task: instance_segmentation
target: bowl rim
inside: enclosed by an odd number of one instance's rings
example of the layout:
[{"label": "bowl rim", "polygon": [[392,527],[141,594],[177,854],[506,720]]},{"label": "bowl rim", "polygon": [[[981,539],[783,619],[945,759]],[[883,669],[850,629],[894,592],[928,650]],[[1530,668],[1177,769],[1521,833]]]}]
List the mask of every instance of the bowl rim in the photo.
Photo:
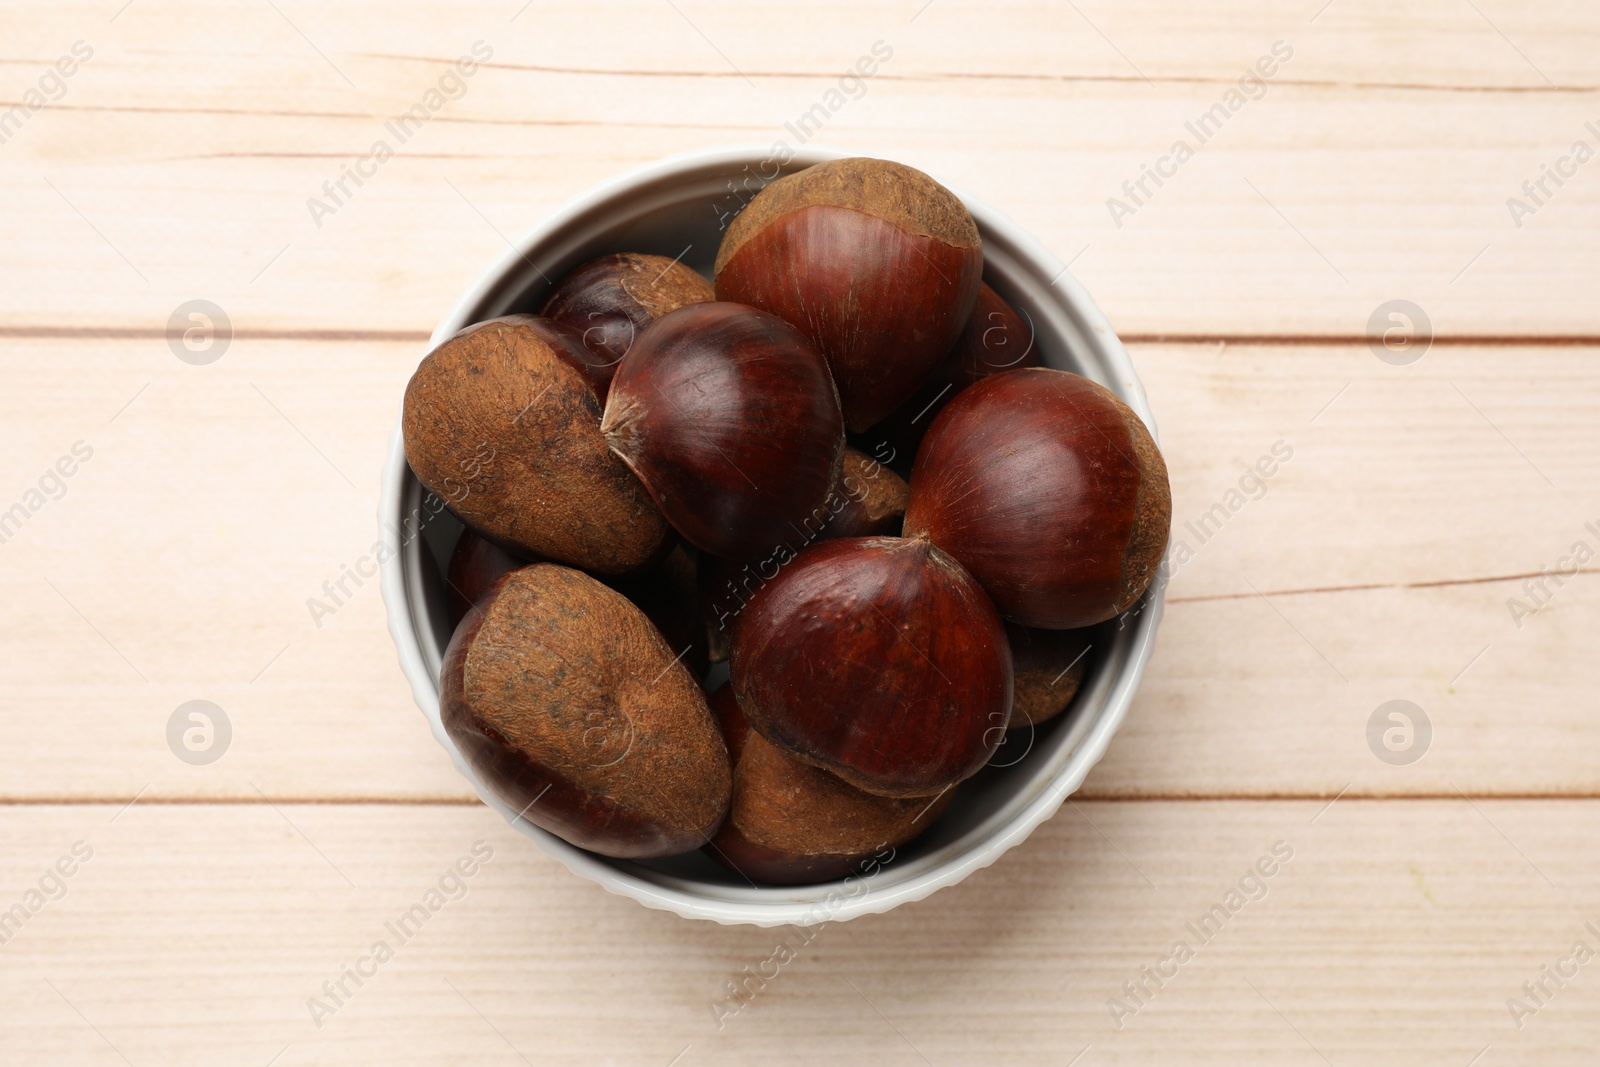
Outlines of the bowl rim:
[{"label": "bowl rim", "polygon": [[[819,886],[764,887],[748,900],[711,899],[664,876],[651,880],[618,868],[523,819],[479,780],[443,729],[436,677],[423,651],[408,585],[419,587],[422,554],[399,546],[380,556],[381,584],[387,619],[402,671],[434,734],[483,801],[572,872],[650,907],[690,918],[759,926],[808,925],[885,912],[901,904],[922,899],[993,863],[1056,812],[1100,760],[1125,717],[1151,655],[1164,604],[1167,567],[1162,565],[1133,622],[1130,650],[1103,695],[1098,713],[1086,724],[1051,779],[991,835],[891,886],[873,885],[869,874]],[[622,196],[706,167],[734,167],[772,160],[778,146],[788,149],[790,169],[860,154],[817,144],[797,148],[762,143],[744,143],[677,153],[627,170],[570,199],[524,233],[459,296],[434,331],[422,356],[474,320],[475,310],[533,262],[533,253],[566,225]],[[1157,428],[1128,352],[1090,296],[1052,252],[1010,218],[950,183],[944,183],[962,200],[986,234],[1002,235],[1021,261],[1050,275],[1062,309],[1075,321],[1096,362],[1115,379],[1104,383],[1141,417],[1158,441]],[[398,413],[383,472],[378,512],[379,529],[387,541],[403,524],[411,484]]]}]

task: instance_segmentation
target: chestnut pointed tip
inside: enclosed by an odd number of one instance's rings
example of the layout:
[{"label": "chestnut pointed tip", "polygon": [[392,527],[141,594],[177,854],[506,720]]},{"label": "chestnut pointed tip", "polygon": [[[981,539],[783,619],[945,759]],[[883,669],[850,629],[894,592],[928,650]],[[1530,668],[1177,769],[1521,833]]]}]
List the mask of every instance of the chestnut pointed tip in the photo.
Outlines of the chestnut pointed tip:
[{"label": "chestnut pointed tip", "polygon": [[600,432],[611,450],[626,461],[636,449],[637,441],[636,429],[644,413],[642,406],[632,395],[619,395],[614,393],[607,401],[600,423]]}]

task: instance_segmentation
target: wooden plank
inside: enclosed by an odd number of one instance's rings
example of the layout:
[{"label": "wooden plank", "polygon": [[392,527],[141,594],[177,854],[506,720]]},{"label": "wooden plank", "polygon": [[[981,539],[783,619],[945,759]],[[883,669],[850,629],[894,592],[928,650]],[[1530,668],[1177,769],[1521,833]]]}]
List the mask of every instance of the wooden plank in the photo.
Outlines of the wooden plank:
[{"label": "wooden plank", "polygon": [[[1086,0],[1066,10],[1042,0],[999,0],[980,9],[939,0],[924,6],[878,0],[818,0],[803,20],[776,19],[770,12],[693,0],[673,7],[642,0],[605,0],[600,17],[636,32],[596,39],[595,5],[559,0],[520,10],[513,4],[464,11],[430,0],[396,3],[385,21],[370,20],[358,4],[287,2],[269,10],[241,9],[210,30],[192,21],[205,7],[190,0],[145,0],[113,19],[90,0],[18,12],[5,51],[6,63],[49,63],[73,37],[104,39],[120,61],[170,73],[163,83],[127,79],[131,100],[173,103],[173,96],[202,97],[203,84],[185,75],[197,71],[225,102],[272,89],[281,100],[381,91],[385,59],[454,56],[456,39],[486,38],[501,53],[492,62],[602,75],[611,73],[751,80],[834,75],[847,69],[874,39],[892,37],[911,46],[874,78],[1014,78],[1069,80],[1188,80],[1228,78],[1253,59],[1263,38],[1296,36],[1319,45],[1293,72],[1298,79],[1426,88],[1568,90],[1596,85],[1586,51],[1600,27],[1594,8],[1577,0],[1498,0],[1478,14],[1442,0],[1429,0],[1401,9],[1353,0],[1291,12],[1268,0],[1226,0],[1200,12],[1166,0]],[[269,83],[240,61],[271,63],[287,76]]]},{"label": "wooden plank", "polygon": [[[10,1009],[0,1020],[0,1044],[10,1062],[143,1063],[277,1063],[605,1062],[643,1066],[684,1063],[940,1063],[1130,1065],[1163,1062],[1199,1065],[1339,1063],[1576,1065],[1589,1062],[1600,1002],[1590,962],[1517,1025],[1506,1005],[1583,940],[1593,950],[1600,810],[1594,802],[1351,801],[1321,802],[1087,803],[1063,811],[993,867],[919,905],[818,930],[807,944],[796,931],[723,928],[650,911],[571,876],[480,807],[310,806],[67,806],[0,810],[8,847],[0,858],[0,899],[9,908],[80,840],[94,853],[0,950],[0,988]],[[479,842],[490,856],[405,944],[386,929]],[[308,1002],[384,939],[395,953],[316,1026]],[[1194,953],[1136,1011],[1116,1017],[1108,1005],[1183,940]],[[725,987],[748,969],[771,978],[733,1012]],[[1236,909],[1206,941],[1187,930],[1214,905]],[[796,956],[775,972],[766,962],[783,942]],[[1246,878],[1264,856],[1271,877]]]},{"label": "wooden plank", "polygon": [[[1172,468],[1177,535],[1194,553],[1176,572],[1155,659],[1129,721],[1087,786],[1092,795],[1307,795],[1415,793],[1596,793],[1600,780],[1583,744],[1597,669],[1587,651],[1600,600],[1587,572],[1530,596],[1524,576],[1557,567],[1579,539],[1595,547],[1597,384],[1587,352],[1573,348],[1437,348],[1411,367],[1386,366],[1363,347],[1135,346]],[[0,670],[24,715],[0,718],[0,746],[18,756],[0,769],[0,796],[128,798],[146,787],[156,797],[466,798],[469,794],[425,729],[396,665],[376,584],[347,582],[348,600],[334,615],[315,620],[306,605],[372,549],[379,468],[417,345],[237,340],[220,361],[202,368],[179,363],[159,339],[20,343],[0,408],[0,511],[18,501],[80,439],[95,452],[0,550]],[[1371,712],[1392,698],[1420,704],[1436,728],[1431,754],[1413,767],[1390,767],[1368,751],[1364,730]],[[198,698],[221,705],[236,730],[229,756],[208,768],[182,765],[166,747],[164,728],[175,707]],[[1240,479],[1281,442],[1293,455],[1261,482]],[[1545,608],[1516,616],[1512,601]]]},{"label": "wooden plank", "polygon": [[[328,60],[270,9],[242,15],[230,31],[252,48],[218,46],[209,20],[183,5],[140,4],[109,26],[98,13],[28,15],[1,69],[14,101],[80,33],[101,43],[58,102],[35,115],[5,146],[0,188],[16,210],[0,322],[8,330],[90,326],[161,330],[175,305],[199,296],[220,302],[242,330],[368,329],[424,331],[505,243],[568,198],[629,166],[703,144],[780,139],[878,39],[895,51],[861,96],[831,113],[820,139],[928,167],[1011,214],[1068,261],[1119,328],[1133,335],[1363,335],[1375,307],[1394,298],[1419,302],[1441,335],[1592,335],[1598,194],[1585,168],[1517,226],[1506,202],[1568,151],[1600,113],[1588,59],[1597,35],[1594,10],[1578,5],[1496,5],[1491,17],[1441,0],[1400,14],[1340,0],[1314,22],[1243,1],[1202,17],[1154,1],[1135,7],[1019,4],[973,12],[937,2],[913,23],[901,5],[833,5],[798,32],[756,13],[639,3],[615,7],[639,43],[595,55],[588,7],[538,5],[517,22],[466,20],[450,5],[413,5],[378,29],[358,6],[285,9]],[[451,60],[483,38],[496,57],[333,216],[314,220],[306,203],[440,79]],[[1205,145],[1186,130],[1278,39],[1296,50],[1259,100],[1249,102]],[[1168,183],[1135,199],[1121,189],[1184,137],[1199,151]],[[1113,219],[1113,196],[1139,210]]]}]

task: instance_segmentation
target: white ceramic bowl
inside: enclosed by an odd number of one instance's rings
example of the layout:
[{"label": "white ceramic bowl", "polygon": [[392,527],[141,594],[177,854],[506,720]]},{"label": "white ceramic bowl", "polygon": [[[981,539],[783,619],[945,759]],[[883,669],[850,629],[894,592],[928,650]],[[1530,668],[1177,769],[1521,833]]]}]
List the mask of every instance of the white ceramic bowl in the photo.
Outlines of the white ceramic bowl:
[{"label": "white ceramic bowl", "polygon": [[[994,765],[966,783],[942,819],[888,863],[835,883],[797,887],[754,887],[699,854],[648,863],[616,860],[585,852],[522,819],[475,776],[441,725],[438,682],[441,661],[451,630],[444,608],[442,572],[461,527],[447,511],[430,511],[421,486],[406,464],[398,419],[383,478],[379,517],[385,540],[396,552],[382,564],[382,591],[400,662],[436,738],[483,799],[544,851],[611,891],[686,917],[769,926],[843,920],[920,899],[992,863],[1056,811],[1101,757],[1129,706],[1153,646],[1162,607],[1164,579],[1158,579],[1139,609],[1105,629],[1088,676],[1068,713],[1039,729],[1021,758],[1002,747]],[[677,257],[709,276],[725,221],[769,178],[849,153],[805,147],[780,166],[766,145],[744,145],[679,155],[632,170],[571,201],[527,234],[462,296],[434,332],[430,348],[476,321],[537,307],[552,284],[574,265],[606,252],[637,251]],[[985,280],[1031,319],[1044,363],[1085,375],[1114,391],[1155,430],[1146,398],[1124,348],[1088,295],[1053,255],[1003,214],[962,194],[984,237]]]}]

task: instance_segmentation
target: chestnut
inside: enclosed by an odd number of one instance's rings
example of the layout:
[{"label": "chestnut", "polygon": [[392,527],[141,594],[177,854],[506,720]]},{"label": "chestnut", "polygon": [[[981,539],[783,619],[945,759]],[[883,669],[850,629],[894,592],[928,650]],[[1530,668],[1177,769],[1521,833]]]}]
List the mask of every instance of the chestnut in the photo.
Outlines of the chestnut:
[{"label": "chestnut", "polygon": [[502,575],[455,631],[441,669],[441,716],[445,729],[477,776],[516,812],[572,844],[608,856],[638,859],[674,855],[703,846],[721,824],[731,796],[731,769],[726,748],[701,689],[644,614],[619,593],[577,570],[538,562]]},{"label": "chestnut", "polygon": [[789,755],[828,771],[865,792],[894,797],[931,796],[977,772],[990,757],[1007,729],[1012,700],[1012,663],[1000,617],[973,577],[927,539],[860,538],[822,541],[802,551],[754,594],[735,622],[730,660],[731,682],[740,707],[758,732]]},{"label": "chestnut", "polygon": [[926,433],[916,459],[905,523],[906,536],[927,537],[971,572],[1008,620],[1048,629],[1080,628],[1110,619],[1134,606],[1156,575],[1170,533],[1171,501],[1166,464],[1142,420],[1111,392],[1082,376],[1043,367],[1003,372],[979,381],[953,399]]},{"label": "chestnut", "polygon": [[711,695],[710,704],[724,732],[733,765],[732,800],[728,816],[705,851],[722,864],[752,880],[787,885],[823,882],[843,877],[884,848],[900,846],[932,825],[954,796],[952,789],[932,798],[887,798],[860,791],[828,772],[791,758],[748,727],[729,686],[724,685]]},{"label": "chestnut", "polygon": [[909,460],[914,454],[924,433],[940,412],[958,393],[985,377],[1007,370],[1042,365],[1031,324],[986,283],[981,285],[975,307],[954,347],[914,396],[871,431],[871,436],[894,450],[889,455],[904,452]]},{"label": "chestnut", "polygon": [[1010,726],[1014,729],[1038,725],[1059,715],[1070,705],[1087,672],[1094,642],[1094,630],[1043,630],[1007,623],[1006,628],[1014,668],[1014,696]]},{"label": "chestnut", "polygon": [[673,526],[693,545],[714,555],[741,560],[757,559],[798,532],[799,523],[823,503],[839,477],[845,440],[838,396],[823,357],[799,332],[777,317],[744,305],[716,302],[687,306],[658,319],[640,335],[616,371],[600,428],[608,445],[637,475]]},{"label": "chestnut", "polygon": [[1033,325],[985,282],[980,287],[974,309],[947,360],[946,375],[953,386],[952,395],[969,387],[984,378],[1007,370],[1041,366]]},{"label": "chestnut", "polygon": [[510,326],[526,326],[540,335],[552,348],[554,352],[582,375],[595,391],[602,404],[614,367],[585,347],[581,334],[570,326],[548,318],[524,314],[513,314],[476,324],[466,329],[473,330],[491,323]]},{"label": "chestnut", "polygon": [[578,265],[561,279],[543,305],[541,315],[576,330],[586,353],[591,357],[598,393],[603,401],[616,368],[639,332],[656,319],[685,305],[715,300],[712,284],[694,270],[671,258],[639,253],[620,253],[601,256]]},{"label": "chestnut", "polygon": [[467,527],[463,530],[452,553],[447,570],[447,608],[452,625],[458,625],[476,601],[484,595],[501,575],[531,562],[518,557]]},{"label": "chestnut", "polygon": [[819,164],[769,183],[730,224],[714,262],[716,298],[748,304],[776,314],[804,332],[826,356],[840,391],[846,425],[860,433],[907,401],[954,345],[973,308],[981,278],[983,257],[979,230],[963,204],[952,192],[919,170],[883,159],[848,158]]},{"label": "chestnut", "polygon": [[593,388],[562,352],[571,342],[571,332],[547,320],[522,316],[484,322],[463,330],[424,357],[406,387],[401,427],[407,459],[417,478],[469,526],[516,552],[607,574],[626,574],[659,560],[671,544],[671,529],[637,477],[609,451],[600,429],[601,404]]}]

